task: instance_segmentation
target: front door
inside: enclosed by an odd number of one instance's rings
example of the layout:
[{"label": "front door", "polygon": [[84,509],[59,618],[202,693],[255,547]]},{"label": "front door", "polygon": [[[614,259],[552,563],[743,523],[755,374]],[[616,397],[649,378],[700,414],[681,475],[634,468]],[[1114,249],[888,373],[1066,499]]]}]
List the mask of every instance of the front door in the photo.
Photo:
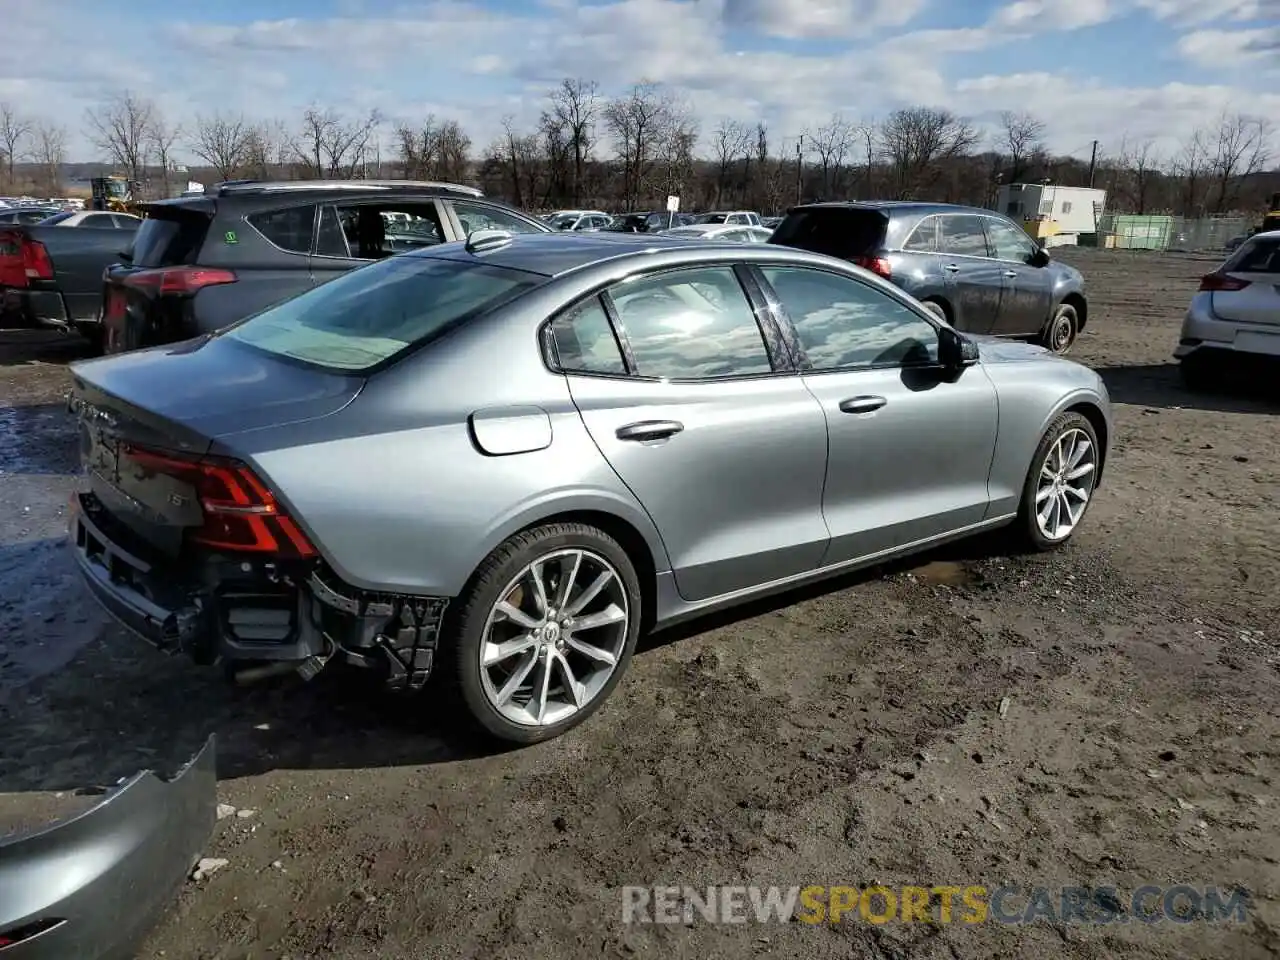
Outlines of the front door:
[{"label": "front door", "polygon": [[948,299],[952,306],[952,320],[957,330],[984,335],[993,331],[998,316],[1003,285],[1002,268],[990,259],[982,217],[966,214],[939,215],[938,258],[947,288]]},{"label": "front door", "polygon": [[822,511],[832,537],[823,565],[865,558],[981,523],[989,506],[988,479],[996,439],[997,401],[993,386],[980,365],[966,369],[949,383],[938,366],[938,333],[935,325],[907,304],[853,277],[809,268],[763,267],[760,274],[776,293],[805,355],[805,385],[820,402],[827,422],[829,447]]},{"label": "front door", "polygon": [[[688,601],[704,600],[816,569],[827,545],[828,533],[822,518],[822,490],[826,465],[827,429],[822,411],[799,377],[782,369],[785,361],[770,355],[752,307],[731,266],[716,265],[659,273],[622,282],[558,319],[552,328],[573,399],[604,458],[652,517],[670,558],[678,591]],[[605,304],[609,303],[630,363],[623,363]]]},{"label": "front door", "polygon": [[[343,202],[322,206],[319,212],[314,251],[310,259],[310,272],[313,283],[319,284],[357,267],[405,251],[438,244],[452,239],[445,225],[447,221],[436,200],[409,198],[396,201],[365,201]],[[383,213],[404,214],[396,218],[383,217]]]},{"label": "front door", "polygon": [[985,221],[987,235],[993,258],[1001,267],[1002,289],[999,312],[991,333],[1006,336],[1030,336],[1040,334],[1048,321],[1052,306],[1052,285],[1048,271],[1032,264],[1038,248],[1025,231],[1005,221],[988,216]]}]

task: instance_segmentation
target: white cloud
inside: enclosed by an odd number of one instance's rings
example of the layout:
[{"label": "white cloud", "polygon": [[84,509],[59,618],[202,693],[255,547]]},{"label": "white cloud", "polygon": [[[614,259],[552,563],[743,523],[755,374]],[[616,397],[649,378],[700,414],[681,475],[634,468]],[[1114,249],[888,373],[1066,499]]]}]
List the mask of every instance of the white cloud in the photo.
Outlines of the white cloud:
[{"label": "white cloud", "polygon": [[1137,0],[1137,5],[1160,19],[1184,25],[1225,21],[1245,22],[1280,19],[1280,0]]},{"label": "white cloud", "polygon": [[1200,66],[1212,69],[1222,69],[1262,63],[1271,63],[1280,68],[1280,26],[1271,27],[1245,30],[1200,30],[1186,34],[1179,39],[1178,50],[1184,57]]},{"label": "white cloud", "polygon": [[903,26],[915,19],[925,8],[927,0],[724,0],[724,19],[727,24],[754,29],[768,36],[790,39],[823,39],[865,36],[877,30]]},{"label": "white cloud", "polygon": [[1113,18],[1118,13],[1111,0],[1017,0],[995,12],[992,18],[992,25],[997,27],[1031,29],[1039,31],[1071,30],[1103,23]]}]

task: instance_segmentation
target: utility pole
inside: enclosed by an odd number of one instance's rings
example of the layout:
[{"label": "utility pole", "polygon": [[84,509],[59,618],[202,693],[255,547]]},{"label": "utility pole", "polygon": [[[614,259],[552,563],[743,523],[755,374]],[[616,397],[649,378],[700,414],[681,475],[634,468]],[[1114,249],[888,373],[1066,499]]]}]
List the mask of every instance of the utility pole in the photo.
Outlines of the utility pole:
[{"label": "utility pole", "polygon": [[1090,188],[1094,188],[1095,182],[1096,163],[1099,140],[1092,140],[1092,150],[1091,159],[1089,167],[1088,184]]},{"label": "utility pole", "polygon": [[803,203],[803,149],[804,135],[802,134],[798,137],[796,149],[797,167],[796,200],[797,204]]}]

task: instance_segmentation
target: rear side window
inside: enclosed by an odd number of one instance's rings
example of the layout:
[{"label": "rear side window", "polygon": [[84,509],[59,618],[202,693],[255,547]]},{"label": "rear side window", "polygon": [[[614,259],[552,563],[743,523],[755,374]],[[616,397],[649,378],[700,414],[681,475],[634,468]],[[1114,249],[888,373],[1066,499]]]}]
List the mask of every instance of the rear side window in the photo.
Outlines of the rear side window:
[{"label": "rear side window", "polygon": [[572,372],[620,376],[626,374],[625,363],[611,323],[598,296],[594,297],[573,308],[554,321],[551,328],[559,366],[565,372]]},{"label": "rear side window", "polygon": [[261,234],[274,245],[285,251],[307,255],[311,252],[314,221],[316,210],[315,204],[278,210],[261,212],[247,217],[248,222]]},{"label": "rear side window", "polygon": [[933,253],[937,251],[937,218],[931,217],[922,221],[912,232],[903,245],[904,251]]},{"label": "rear side window", "polygon": [[1267,239],[1254,239],[1242,244],[1234,256],[1228,260],[1224,268],[1227,272],[1240,273],[1280,274],[1280,239]]},{"label": "rear side window", "polygon": [[938,249],[942,252],[958,255],[984,258],[989,256],[982,218],[970,215],[950,215],[939,217],[939,228]]},{"label": "rear side window", "polygon": [[341,371],[362,372],[392,359],[412,347],[424,344],[536,287],[544,279],[534,274],[482,264],[432,259],[413,255],[386,259],[348,273],[275,306],[225,331],[225,335],[262,350],[317,366]]},{"label": "rear side window", "polygon": [[827,208],[794,211],[786,216],[776,230],[769,242],[846,259],[859,257],[872,253],[883,246],[887,220],[879,211],[850,208]]},{"label": "rear side window", "polygon": [[81,227],[116,229],[116,223],[114,218],[108,214],[95,214],[86,217],[79,222]]},{"label": "rear side window", "polygon": [[210,220],[205,214],[193,211],[172,210],[161,213],[154,212],[141,222],[132,240],[132,264],[141,267],[162,267],[195,263],[205,238]]},{"label": "rear side window", "polygon": [[608,291],[615,304],[640,377],[693,380],[771,373],[771,362],[755,315],[731,267],[682,270],[623,282]]}]

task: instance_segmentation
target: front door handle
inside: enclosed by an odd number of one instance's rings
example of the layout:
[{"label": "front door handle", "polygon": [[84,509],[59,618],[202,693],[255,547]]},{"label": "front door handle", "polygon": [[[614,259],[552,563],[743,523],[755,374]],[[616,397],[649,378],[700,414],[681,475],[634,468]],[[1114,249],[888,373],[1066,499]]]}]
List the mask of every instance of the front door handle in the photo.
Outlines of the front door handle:
[{"label": "front door handle", "polygon": [[839,402],[839,408],[841,412],[853,414],[872,412],[885,406],[887,402],[886,397],[869,395],[849,398]]},{"label": "front door handle", "polygon": [[1013,270],[1006,270],[1003,275],[1006,278],[1016,278],[1018,275],[1017,271]]},{"label": "front door handle", "polygon": [[956,264],[953,263],[943,264],[942,270],[943,269],[948,272],[954,273],[959,271],[960,267]]},{"label": "front door handle", "polygon": [[677,421],[667,420],[637,422],[619,427],[616,431],[616,435],[619,440],[630,441],[647,441],[667,439],[681,432],[684,428],[683,424]]}]

